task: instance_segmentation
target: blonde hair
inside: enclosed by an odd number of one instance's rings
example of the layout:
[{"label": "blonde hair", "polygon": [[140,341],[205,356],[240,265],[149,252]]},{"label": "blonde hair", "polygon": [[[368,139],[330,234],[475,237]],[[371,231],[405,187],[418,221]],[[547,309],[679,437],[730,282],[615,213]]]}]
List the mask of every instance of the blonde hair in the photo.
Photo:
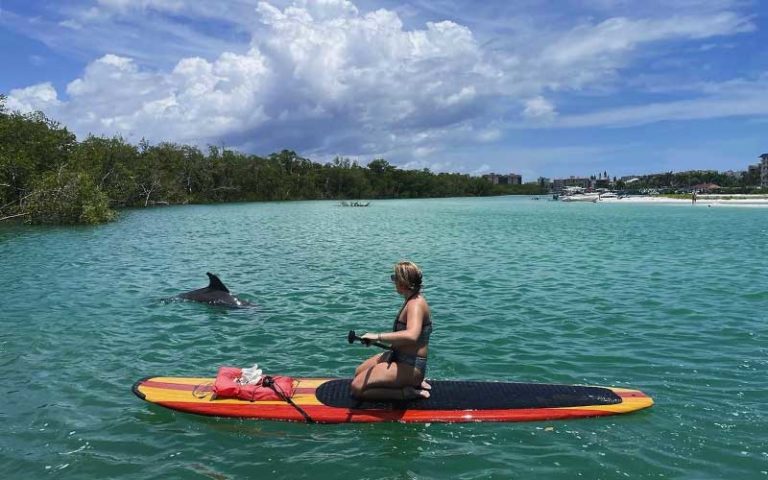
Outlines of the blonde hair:
[{"label": "blonde hair", "polygon": [[422,271],[415,263],[408,261],[399,261],[394,267],[395,280],[398,285],[405,286],[411,291],[418,292],[422,286]]}]

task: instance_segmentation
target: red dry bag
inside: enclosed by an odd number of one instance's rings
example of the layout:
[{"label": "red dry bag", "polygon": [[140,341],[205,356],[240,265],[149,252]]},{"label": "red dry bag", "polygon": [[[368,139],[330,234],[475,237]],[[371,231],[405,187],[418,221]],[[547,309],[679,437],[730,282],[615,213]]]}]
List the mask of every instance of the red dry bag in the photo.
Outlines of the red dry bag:
[{"label": "red dry bag", "polygon": [[284,376],[264,377],[258,384],[244,385],[239,384],[236,380],[241,377],[242,369],[234,367],[221,367],[218,372],[213,388],[215,398],[220,399],[234,398],[251,401],[268,400],[284,400],[292,397],[294,392],[293,383],[293,378]]}]

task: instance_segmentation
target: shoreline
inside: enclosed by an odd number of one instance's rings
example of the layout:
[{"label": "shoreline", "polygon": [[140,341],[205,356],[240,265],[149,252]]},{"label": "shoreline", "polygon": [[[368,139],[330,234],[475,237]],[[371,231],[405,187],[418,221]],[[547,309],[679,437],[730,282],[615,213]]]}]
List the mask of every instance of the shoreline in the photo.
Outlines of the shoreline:
[{"label": "shoreline", "polygon": [[745,195],[700,195],[694,205],[690,199],[673,198],[661,196],[641,196],[639,195],[620,198],[600,198],[598,203],[614,203],[653,204],[673,204],[699,206],[726,206],[749,207],[768,207],[768,196],[764,195],[757,195],[753,196]]}]

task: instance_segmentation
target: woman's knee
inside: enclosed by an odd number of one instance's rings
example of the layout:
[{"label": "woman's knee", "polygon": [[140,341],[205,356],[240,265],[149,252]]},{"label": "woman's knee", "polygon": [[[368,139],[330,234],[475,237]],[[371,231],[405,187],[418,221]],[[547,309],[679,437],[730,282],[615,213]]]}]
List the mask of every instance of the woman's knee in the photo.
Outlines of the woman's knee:
[{"label": "woman's knee", "polygon": [[353,379],[350,385],[350,391],[353,396],[357,397],[361,396],[365,388],[365,380],[363,375],[356,375]]}]

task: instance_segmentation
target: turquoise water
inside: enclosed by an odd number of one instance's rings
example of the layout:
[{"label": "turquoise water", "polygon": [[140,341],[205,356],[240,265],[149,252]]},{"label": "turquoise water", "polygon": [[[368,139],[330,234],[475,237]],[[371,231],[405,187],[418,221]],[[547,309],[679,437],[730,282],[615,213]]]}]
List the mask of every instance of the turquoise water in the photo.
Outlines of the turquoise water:
[{"label": "turquoise water", "polygon": [[[340,208],[333,202],[264,203],[174,207],[124,212],[118,222],[100,227],[54,228],[0,226],[0,366],[4,396],[1,409],[0,462],[6,478],[310,478],[484,479],[491,478],[768,478],[768,374],[768,210],[670,205],[570,204],[504,196],[500,198],[376,201],[368,208]],[[389,281],[392,263],[405,257],[421,264],[435,323],[430,359],[430,378],[575,383],[636,387],[655,397],[655,407],[630,415],[581,420],[499,424],[425,424],[311,425],[210,418],[177,413],[139,401],[131,392],[132,382],[147,375],[212,376],[219,365],[262,365],[268,372],[302,376],[347,376],[371,350],[346,344],[346,331],[386,330],[401,303]],[[206,271],[216,272],[235,294],[259,304],[254,309],[232,311],[162,299],[207,284]]]}]

